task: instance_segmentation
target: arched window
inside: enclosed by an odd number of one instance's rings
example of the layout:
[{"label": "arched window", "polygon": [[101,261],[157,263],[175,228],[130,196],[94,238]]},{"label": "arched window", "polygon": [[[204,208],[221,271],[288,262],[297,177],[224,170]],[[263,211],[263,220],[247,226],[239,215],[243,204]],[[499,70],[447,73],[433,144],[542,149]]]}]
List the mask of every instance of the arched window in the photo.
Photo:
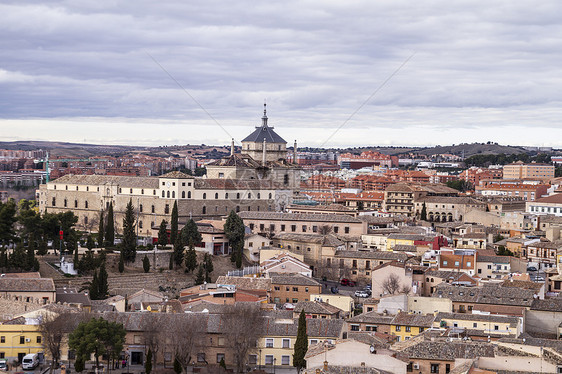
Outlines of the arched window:
[{"label": "arched window", "polygon": [[64,199],[64,207],[67,207],[67,199]]},{"label": "arched window", "polygon": [[215,193],[215,199],[218,199],[218,193]]},{"label": "arched window", "polygon": [[141,194],[144,194],[144,189],[141,189]]},{"label": "arched window", "polygon": [[132,194],[133,193],[133,189],[131,187],[130,189],[130,193]]},{"label": "arched window", "polygon": [[269,199],[272,199],[272,193],[269,193]]},{"label": "arched window", "polygon": [[175,191],[172,191],[172,198],[175,198]]},{"label": "arched window", "polygon": [[155,207],[153,204],[151,207],[151,213],[155,213]]},{"label": "arched window", "polygon": [[247,209],[249,211],[251,211],[251,206],[248,206]]},{"label": "arched window", "polygon": [[225,193],[225,199],[228,199],[228,193]]},{"label": "arched window", "polygon": [[78,202],[76,199],[74,202],[74,207],[77,208],[78,206]]},{"label": "arched window", "polygon": [[202,214],[206,214],[206,206],[203,206],[202,210]]},{"label": "arched window", "polygon": [[143,227],[143,221],[139,221],[139,228],[142,229]]},{"label": "arched window", "polygon": [[142,214],[143,210],[143,206],[141,203],[139,206],[139,212],[141,212]]},{"label": "arched window", "polygon": [[56,199],[54,196],[52,199],[52,206],[56,206]]},{"label": "arched window", "polygon": [[87,225],[88,223],[88,218],[86,215],[84,218],[84,224]]},{"label": "arched window", "polygon": [[251,193],[248,193],[248,199],[251,199]]},{"label": "arched window", "polygon": [[88,206],[88,201],[85,201],[85,208],[88,209],[89,205]]},{"label": "arched window", "polygon": [[181,197],[184,198],[185,198],[185,191],[182,191],[182,193]]},{"label": "arched window", "polygon": [[236,198],[239,199],[240,199],[240,193],[237,193]]},{"label": "arched window", "polygon": [[80,190],[79,189],[79,186],[76,186],[76,191]]},{"label": "arched window", "polygon": [[259,193],[257,193],[257,199],[260,199],[261,198],[261,194]]},{"label": "arched window", "polygon": [[170,198],[170,191],[167,191],[167,198]]},{"label": "arched window", "polygon": [[165,195],[165,191],[162,191],[162,196],[164,199]]},{"label": "arched window", "polygon": [[191,198],[191,191],[188,191],[188,198]]},{"label": "arched window", "polygon": [[240,212],[240,206],[236,206],[236,211],[237,213]]},{"label": "arched window", "polygon": [[203,197],[201,198],[206,199],[206,193],[203,193]]}]

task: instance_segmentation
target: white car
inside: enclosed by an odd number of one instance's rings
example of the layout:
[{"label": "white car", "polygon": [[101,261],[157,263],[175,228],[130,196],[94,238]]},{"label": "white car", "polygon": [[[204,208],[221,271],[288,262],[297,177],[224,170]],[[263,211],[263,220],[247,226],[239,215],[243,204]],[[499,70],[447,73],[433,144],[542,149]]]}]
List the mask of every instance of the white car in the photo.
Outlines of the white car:
[{"label": "white car", "polygon": [[359,290],[354,293],[355,297],[368,298],[370,296],[368,292],[363,290]]}]

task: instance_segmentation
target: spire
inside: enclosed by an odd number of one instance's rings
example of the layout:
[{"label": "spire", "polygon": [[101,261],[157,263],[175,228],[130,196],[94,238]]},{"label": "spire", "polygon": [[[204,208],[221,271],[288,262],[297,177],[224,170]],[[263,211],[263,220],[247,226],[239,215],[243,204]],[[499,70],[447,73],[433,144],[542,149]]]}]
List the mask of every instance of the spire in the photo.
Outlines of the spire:
[{"label": "spire", "polygon": [[267,124],[268,118],[266,112],[266,103],[264,99],[264,114],[262,118],[262,127],[266,127],[268,126]]},{"label": "spire", "polygon": [[231,143],[231,156],[233,156],[235,152],[235,147],[234,138],[232,138]]}]

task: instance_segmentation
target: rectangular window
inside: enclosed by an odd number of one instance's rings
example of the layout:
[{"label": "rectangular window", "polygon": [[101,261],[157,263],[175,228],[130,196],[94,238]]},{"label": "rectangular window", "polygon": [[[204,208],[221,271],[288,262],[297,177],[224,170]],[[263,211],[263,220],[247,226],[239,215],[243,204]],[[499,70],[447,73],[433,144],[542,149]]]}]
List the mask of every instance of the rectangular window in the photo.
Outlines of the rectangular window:
[{"label": "rectangular window", "polygon": [[410,326],[406,326],[405,329],[406,332],[411,332],[411,327]]},{"label": "rectangular window", "polygon": [[252,354],[248,356],[248,361],[250,365],[256,365],[257,363],[257,356],[256,354]]},{"label": "rectangular window", "polygon": [[[316,339],[311,339],[310,341],[310,345],[317,344],[318,342],[318,340]],[[357,331],[359,330],[354,330]]]},{"label": "rectangular window", "polygon": [[306,225],[302,225],[302,232],[306,232],[307,230],[307,226]]},{"label": "rectangular window", "polygon": [[20,344],[25,344],[25,337],[24,336],[20,336]]},{"label": "rectangular window", "polygon": [[267,338],[266,341],[266,348],[273,348],[274,346],[274,339],[270,338]]},{"label": "rectangular window", "polygon": [[294,287],[291,289],[295,292],[298,292],[298,287]]},{"label": "rectangular window", "polygon": [[284,365],[290,365],[290,356],[288,355],[283,355],[281,358],[281,364]]},{"label": "rectangular window", "polygon": [[282,347],[285,348],[290,348],[290,339],[283,339],[282,342]]},{"label": "rectangular window", "polygon": [[225,345],[225,338],[223,337],[218,337],[217,341],[218,345],[219,346],[221,347]]},{"label": "rectangular window", "polygon": [[439,373],[439,364],[437,364],[431,363],[430,366],[430,372],[433,373]]},{"label": "rectangular window", "polygon": [[205,353],[198,353],[197,356],[197,362],[204,362],[206,361],[205,356],[206,358]]},{"label": "rectangular window", "polygon": [[217,361],[215,362],[219,363],[225,359],[225,354],[223,353],[217,353],[216,358]]},{"label": "rectangular window", "polygon": [[401,326],[396,326],[395,331],[400,332],[401,330]]},{"label": "rectangular window", "polygon": [[273,365],[273,355],[265,355],[265,364],[268,365]]},{"label": "rectangular window", "polygon": [[36,339],[36,343],[39,343],[39,345],[42,341],[42,337],[41,336],[37,336]]},{"label": "rectangular window", "polygon": [[5,343],[5,336],[1,336],[0,339],[0,343]]},{"label": "rectangular window", "polygon": [[283,223],[281,226],[281,231],[285,232],[283,231],[285,231],[285,226]]},{"label": "rectangular window", "polygon": [[291,225],[291,231],[294,232],[296,231],[296,225]]}]

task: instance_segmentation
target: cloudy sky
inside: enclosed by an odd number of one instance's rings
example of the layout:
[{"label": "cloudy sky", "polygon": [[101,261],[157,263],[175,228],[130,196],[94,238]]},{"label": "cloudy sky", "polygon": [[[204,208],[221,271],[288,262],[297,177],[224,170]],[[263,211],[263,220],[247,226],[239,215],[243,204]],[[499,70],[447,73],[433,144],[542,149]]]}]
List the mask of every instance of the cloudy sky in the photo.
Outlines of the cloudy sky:
[{"label": "cloudy sky", "polygon": [[558,0],[518,1],[383,0],[217,1],[72,0],[64,1],[3,0],[0,6],[0,140],[52,140],[95,143],[157,145],[194,143],[227,144],[233,136],[238,142],[259,124],[265,99],[268,105],[268,115],[277,132],[291,144],[296,138],[301,146],[426,145],[495,141],[504,144],[561,146],[562,135],[562,2]]}]

